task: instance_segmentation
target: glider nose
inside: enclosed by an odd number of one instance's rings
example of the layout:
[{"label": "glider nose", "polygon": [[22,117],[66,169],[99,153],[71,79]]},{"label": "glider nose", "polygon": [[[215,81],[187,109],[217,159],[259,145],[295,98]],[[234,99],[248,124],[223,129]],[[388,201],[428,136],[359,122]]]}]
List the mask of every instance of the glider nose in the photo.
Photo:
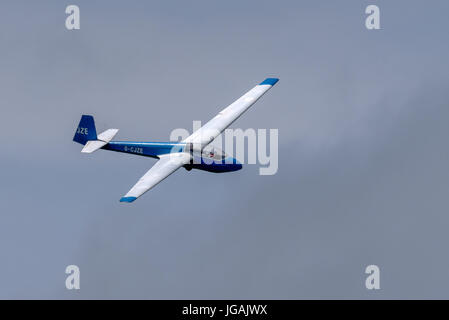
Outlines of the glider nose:
[{"label": "glider nose", "polygon": [[241,163],[236,159],[234,159],[234,166],[236,171],[242,169],[243,166],[242,163]]}]

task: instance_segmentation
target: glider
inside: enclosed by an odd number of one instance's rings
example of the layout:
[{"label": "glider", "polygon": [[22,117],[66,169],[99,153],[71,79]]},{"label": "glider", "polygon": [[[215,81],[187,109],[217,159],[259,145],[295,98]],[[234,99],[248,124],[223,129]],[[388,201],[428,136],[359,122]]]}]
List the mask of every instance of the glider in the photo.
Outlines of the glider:
[{"label": "glider", "polygon": [[82,115],[73,140],[83,145],[82,153],[91,153],[97,150],[101,149],[134,154],[159,159],[157,163],[132,187],[126,195],[121,198],[119,202],[132,202],[181,167],[188,169],[186,170],[196,169],[214,172],[227,172],[239,170],[243,167],[235,158],[226,155],[222,150],[208,145],[260,98],[265,93],[280,80],[276,78],[267,78],[222,111],[198,130],[181,142],[146,142],[112,141],[119,129],[109,129],[97,135],[94,120],[91,115]]}]

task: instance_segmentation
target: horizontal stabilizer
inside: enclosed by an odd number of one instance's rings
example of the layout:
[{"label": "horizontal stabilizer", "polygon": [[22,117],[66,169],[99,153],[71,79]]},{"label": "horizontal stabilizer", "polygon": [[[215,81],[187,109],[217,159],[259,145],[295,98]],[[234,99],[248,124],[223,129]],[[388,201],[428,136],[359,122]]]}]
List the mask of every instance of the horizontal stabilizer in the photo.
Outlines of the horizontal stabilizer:
[{"label": "horizontal stabilizer", "polygon": [[109,129],[101,133],[97,136],[97,139],[102,141],[109,142],[110,142],[117,133],[120,130],[118,129]]},{"label": "horizontal stabilizer", "polygon": [[106,142],[98,140],[92,140],[88,141],[81,151],[83,153],[91,153],[101,148],[107,144],[109,142]]},{"label": "horizontal stabilizer", "polygon": [[84,153],[91,153],[101,148],[110,142],[117,133],[120,130],[116,129],[109,129],[97,135],[97,140],[88,140],[81,152]]}]

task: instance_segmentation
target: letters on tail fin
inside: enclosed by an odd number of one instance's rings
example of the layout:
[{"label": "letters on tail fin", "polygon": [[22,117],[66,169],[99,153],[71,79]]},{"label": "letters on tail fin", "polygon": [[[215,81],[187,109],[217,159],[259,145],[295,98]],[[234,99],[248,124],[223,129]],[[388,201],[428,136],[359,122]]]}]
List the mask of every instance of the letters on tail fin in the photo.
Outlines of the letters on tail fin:
[{"label": "letters on tail fin", "polygon": [[92,140],[97,140],[97,137],[95,125],[93,116],[89,115],[82,115],[81,119],[75,133],[73,140],[74,141],[84,145],[89,141]]}]

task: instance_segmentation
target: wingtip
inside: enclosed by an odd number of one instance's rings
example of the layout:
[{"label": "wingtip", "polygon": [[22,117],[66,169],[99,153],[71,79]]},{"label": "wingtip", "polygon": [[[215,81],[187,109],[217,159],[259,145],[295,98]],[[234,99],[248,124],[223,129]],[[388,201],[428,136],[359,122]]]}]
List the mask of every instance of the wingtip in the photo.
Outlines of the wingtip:
[{"label": "wingtip", "polygon": [[132,202],[138,198],[134,197],[122,197],[120,200],[120,202],[128,202],[128,203]]},{"label": "wingtip", "polygon": [[266,78],[264,81],[259,84],[260,85],[269,85],[274,86],[279,80],[279,78]]}]

